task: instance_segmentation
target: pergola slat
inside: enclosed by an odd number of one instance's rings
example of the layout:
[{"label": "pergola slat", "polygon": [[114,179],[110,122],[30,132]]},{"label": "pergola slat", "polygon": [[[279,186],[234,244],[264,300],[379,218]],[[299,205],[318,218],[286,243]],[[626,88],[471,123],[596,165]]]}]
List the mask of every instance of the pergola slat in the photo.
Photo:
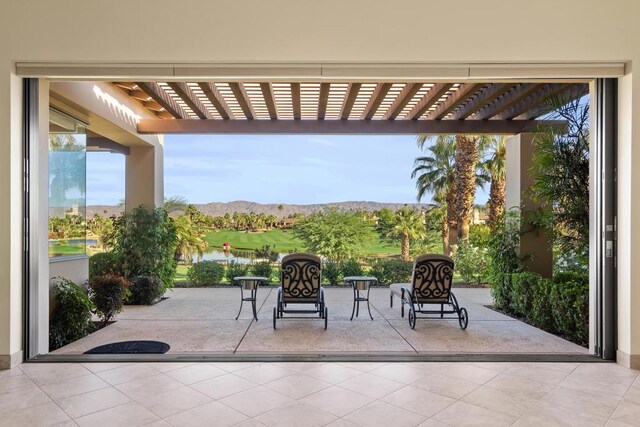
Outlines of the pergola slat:
[{"label": "pergola slat", "polygon": [[542,87],[540,84],[520,84],[495,101],[471,116],[472,119],[484,120],[489,119],[510,108],[514,105],[520,102]]},{"label": "pergola slat", "polygon": [[423,96],[407,115],[405,119],[416,120],[418,119],[430,108],[445,94],[450,90],[453,85],[452,83],[438,83],[433,85],[431,89]]},{"label": "pergola slat", "polygon": [[259,84],[260,86],[267,109],[271,120],[277,120],[277,110],[273,93],[271,86],[271,83],[265,82]]},{"label": "pergola slat", "polygon": [[292,103],[293,115],[295,120],[301,120],[301,104],[300,87],[300,83],[291,83],[291,93]]},{"label": "pergola slat", "polygon": [[540,89],[518,103],[514,105],[509,109],[504,111],[496,116],[497,119],[506,120],[514,119],[516,117],[528,111],[539,110],[540,108],[545,109],[544,105],[548,98],[566,90],[572,87],[572,84],[549,84],[547,85],[543,85]]},{"label": "pergola slat", "polygon": [[233,93],[233,94],[237,101],[245,116],[249,120],[253,120],[256,116],[252,106],[249,98],[246,92],[242,83],[237,82],[229,83],[229,86]]},{"label": "pergola slat", "polygon": [[151,97],[155,101],[159,104],[176,119],[183,119],[188,118],[187,112],[168,94],[164,90],[161,86],[154,82],[136,82],[137,86]]},{"label": "pergola slat", "polygon": [[441,104],[434,110],[428,114],[426,118],[429,119],[441,120],[479,90],[485,85],[483,84],[477,84],[469,83],[467,84],[463,84],[458,87],[458,90],[451,95]]},{"label": "pergola slat", "polygon": [[224,99],[217,89],[213,84],[204,82],[197,83],[199,87],[207,98],[211,103],[223,119],[230,119],[235,118],[232,112]]},{"label": "pergola slat", "polygon": [[208,111],[204,104],[200,101],[187,84],[182,82],[168,82],[169,85],[185,104],[187,104],[196,115],[201,119],[209,119],[214,118]]},{"label": "pergola slat", "polygon": [[557,126],[563,130],[567,124],[562,121],[515,120],[290,120],[199,120],[195,119],[175,120],[142,119],[138,125],[138,133],[145,134],[181,133],[186,134],[414,134],[426,133],[431,134],[517,134],[522,132],[535,130],[540,126]]},{"label": "pergola slat", "polygon": [[424,85],[420,83],[410,83],[405,85],[405,86],[384,115],[384,120],[394,120],[402,111],[420,89]]},{"label": "pergola slat", "polygon": [[552,96],[557,96],[563,103],[567,103],[586,95],[589,91],[588,84],[573,84],[547,96],[544,100],[542,104],[536,107],[527,109],[525,112],[513,118],[519,120],[523,119],[528,120],[549,113],[550,109],[545,101]]},{"label": "pergola slat", "polygon": [[318,114],[317,118],[322,121],[326,116],[326,112],[329,94],[330,92],[330,83],[320,83],[320,89],[318,107]]},{"label": "pergola slat", "polygon": [[365,120],[369,120],[373,118],[382,102],[393,85],[392,83],[379,83],[376,87],[370,98],[368,103],[363,112],[361,118]]},{"label": "pergola slat", "polygon": [[504,94],[515,85],[512,83],[499,84],[491,84],[480,93],[472,100],[471,100],[458,109],[450,118],[456,120],[465,119],[492,102]]},{"label": "pergola slat", "polygon": [[349,117],[354,104],[361,86],[361,83],[349,83],[345,96],[340,115],[340,119],[347,120]]}]

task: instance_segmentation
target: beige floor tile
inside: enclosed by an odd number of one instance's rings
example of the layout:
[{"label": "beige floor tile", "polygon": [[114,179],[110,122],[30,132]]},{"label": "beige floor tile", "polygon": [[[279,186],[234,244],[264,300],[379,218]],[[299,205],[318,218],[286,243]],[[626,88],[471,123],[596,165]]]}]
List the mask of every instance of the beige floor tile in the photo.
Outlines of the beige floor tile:
[{"label": "beige floor tile", "polygon": [[509,426],[518,418],[503,413],[484,408],[464,402],[458,401],[434,416],[435,420],[443,423],[458,426]]},{"label": "beige floor tile", "polygon": [[147,364],[133,364],[97,373],[97,375],[104,380],[112,385],[116,385],[156,375],[160,372],[158,371]]},{"label": "beige floor tile", "polygon": [[299,399],[326,388],[330,387],[331,384],[306,375],[295,374],[264,384],[264,386],[294,399]]},{"label": "beige floor tile", "polygon": [[0,419],[0,426],[14,427],[19,426],[52,426],[75,425],[71,419],[59,408],[52,402],[43,404],[19,409],[3,413]]},{"label": "beige floor tile", "polygon": [[307,427],[323,426],[328,424],[338,418],[313,406],[300,402],[296,402],[286,406],[273,409],[256,417],[258,421],[270,427]]},{"label": "beige floor tile", "polygon": [[421,379],[429,373],[419,366],[415,366],[399,363],[394,363],[392,364],[388,364],[379,368],[369,371],[369,373],[376,375],[395,381],[405,384],[410,384]]},{"label": "beige floor tile", "polygon": [[251,362],[217,362],[213,363],[209,363],[213,366],[224,370],[228,372],[233,372],[251,367],[256,365],[259,363]]},{"label": "beige floor tile", "polygon": [[343,418],[339,418],[334,421],[328,424],[327,423],[327,427],[357,427],[358,425]]},{"label": "beige floor tile", "polygon": [[226,374],[228,372],[221,369],[205,363],[198,363],[188,366],[166,372],[165,375],[175,379],[187,385],[212,378],[218,376]]},{"label": "beige floor tile", "polygon": [[94,373],[96,373],[131,365],[132,363],[125,362],[111,363],[99,363],[83,363],[82,366]]},{"label": "beige floor tile", "polygon": [[234,425],[234,427],[267,427],[262,423],[255,419],[248,419],[246,420]]},{"label": "beige floor tile", "polygon": [[417,413],[403,409],[381,401],[376,401],[349,414],[344,418],[349,421],[362,426],[392,426],[396,427],[411,426],[416,426],[426,420],[426,417]]},{"label": "beige floor tile", "polygon": [[401,383],[383,378],[369,373],[341,382],[339,386],[346,388],[355,392],[361,393],[367,396],[378,399],[383,397],[405,386]]},{"label": "beige floor tile", "polygon": [[216,400],[243,391],[256,387],[257,384],[233,374],[224,374],[226,375],[219,376],[200,382],[191,385],[192,388]]},{"label": "beige floor tile", "polygon": [[577,411],[568,411],[567,408],[546,402],[539,402],[534,406],[513,425],[518,427],[529,426],[533,427],[544,426],[556,426],[560,427],[564,426],[587,427],[603,426],[606,422],[606,418],[595,417],[584,414]]},{"label": "beige floor tile", "polygon": [[622,399],[629,389],[633,380],[619,378],[602,376],[603,377],[587,376],[582,376],[576,373],[572,373],[561,381],[559,385],[568,389],[585,391],[605,397],[610,397],[620,399]]},{"label": "beige floor tile", "polygon": [[148,396],[137,401],[142,405],[160,417],[165,418],[196,407],[212,402],[212,399],[186,386],[182,386],[165,392]]},{"label": "beige floor tile", "polygon": [[167,418],[166,421],[173,426],[186,427],[199,427],[213,425],[220,427],[232,426],[246,419],[247,417],[231,408],[218,402],[212,402],[193,409],[185,411]]},{"label": "beige floor tile", "polygon": [[512,393],[516,393],[532,399],[540,399],[550,391],[554,386],[554,385],[542,383],[529,378],[529,379],[514,375],[503,373],[494,378],[485,385]]},{"label": "beige floor tile", "polygon": [[49,383],[39,386],[52,400],[58,400],[96,390],[103,388],[110,387],[108,383],[94,375],[87,375],[85,376],[77,377],[58,382]]},{"label": "beige floor tile", "polygon": [[640,405],[640,384],[636,383],[630,387],[624,396],[624,400],[631,403],[638,405]]},{"label": "beige floor tile", "polygon": [[468,381],[451,377],[442,371],[440,371],[432,375],[427,376],[411,384],[412,386],[438,394],[444,396],[456,399],[460,399],[480,386],[478,384]]},{"label": "beige floor tile", "polygon": [[277,365],[265,363],[266,364],[258,364],[248,368],[236,371],[234,374],[251,381],[260,384],[264,384],[293,374],[293,371],[287,369]]},{"label": "beige floor tile", "polygon": [[573,410],[577,412],[605,418],[609,418],[613,414],[620,402],[618,399],[608,397],[582,390],[568,389],[560,386],[555,388],[545,395],[543,399],[546,402]]},{"label": "beige floor tile", "polygon": [[164,373],[182,368],[189,367],[195,364],[191,362],[158,362],[156,363],[148,363],[148,365],[160,372]]},{"label": "beige floor tile", "polygon": [[424,422],[418,425],[418,427],[445,427],[448,425],[433,419],[429,419]]},{"label": "beige floor tile", "polygon": [[611,417],[610,421],[618,423],[622,423],[630,425],[640,425],[640,406],[629,402],[622,402],[617,408]]},{"label": "beige floor tile", "polygon": [[560,369],[556,366],[549,364],[522,364],[524,365],[512,367],[504,372],[505,375],[512,375],[523,380],[532,380],[543,383],[555,385],[561,382],[570,373],[563,369]]},{"label": "beige floor tile", "polygon": [[51,363],[26,363],[20,365],[19,368],[38,385],[40,385],[67,380],[73,378],[87,375],[91,375],[91,371],[79,364]]},{"label": "beige floor tile", "polygon": [[475,366],[464,363],[453,363],[439,372],[452,377],[479,384],[484,384],[498,375],[495,371],[488,369]]},{"label": "beige floor tile", "polygon": [[111,427],[109,426],[119,427],[123,426],[132,427],[142,426],[160,420],[157,416],[139,404],[133,402],[127,404],[115,407],[88,415],[74,419],[79,426],[99,427]]},{"label": "beige floor tile", "polygon": [[284,395],[261,386],[237,393],[219,400],[219,401],[232,408],[250,417],[254,417],[268,411],[294,402],[295,401]]},{"label": "beige floor tile", "polygon": [[374,369],[380,368],[388,363],[382,362],[340,362],[339,364],[346,367],[364,372],[368,372]]},{"label": "beige floor tile", "polygon": [[131,399],[113,387],[110,387],[66,398],[56,401],[59,407],[65,411],[71,418],[76,418],[96,412],[122,405],[131,402]]},{"label": "beige floor tile", "polygon": [[0,414],[9,411],[21,409],[43,404],[51,402],[51,400],[44,392],[34,385],[30,387],[22,388],[13,391],[0,394]]},{"label": "beige floor tile", "polygon": [[301,373],[306,373],[310,370],[327,364],[323,362],[278,362],[273,364],[275,364],[289,370]]},{"label": "beige floor tile", "polygon": [[337,386],[332,386],[304,398],[302,401],[337,416],[342,417],[372,402],[375,399],[359,393]]},{"label": "beige floor tile", "polygon": [[464,397],[462,401],[478,406],[507,414],[515,417],[519,417],[526,413],[538,400],[521,394],[506,391],[492,387],[487,384],[478,388]]},{"label": "beige floor tile", "polygon": [[168,377],[163,374],[159,374],[154,376],[139,379],[115,386],[118,390],[135,400],[142,399],[146,397],[181,387],[183,384],[175,379]]},{"label": "beige floor tile", "polygon": [[351,368],[335,363],[327,363],[322,365],[314,367],[306,371],[305,374],[329,383],[336,384],[364,373],[360,370]]},{"label": "beige floor tile", "polygon": [[383,398],[382,400],[393,405],[418,413],[427,417],[431,417],[457,401],[454,399],[450,398],[411,386],[407,386]]},{"label": "beige floor tile", "polygon": [[29,387],[34,387],[35,383],[27,376],[22,373],[22,371],[16,369],[12,372],[18,372],[14,375],[0,378],[0,393],[9,392]]}]

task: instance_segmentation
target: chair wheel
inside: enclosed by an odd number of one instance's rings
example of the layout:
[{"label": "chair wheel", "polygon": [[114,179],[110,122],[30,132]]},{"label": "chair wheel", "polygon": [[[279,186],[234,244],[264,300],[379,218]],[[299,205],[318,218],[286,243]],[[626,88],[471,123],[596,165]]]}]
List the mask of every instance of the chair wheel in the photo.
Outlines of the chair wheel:
[{"label": "chair wheel", "polygon": [[275,331],[276,327],[277,312],[277,308],[275,307],[274,307],[273,312],[273,328]]},{"label": "chair wheel", "polygon": [[414,309],[412,308],[409,309],[408,318],[409,324],[411,328],[411,329],[415,329],[416,321],[416,314]]},{"label": "chair wheel", "polygon": [[328,309],[326,306],[324,309],[324,329],[326,330],[328,326]]},{"label": "chair wheel", "polygon": [[466,329],[468,325],[468,314],[466,309],[465,308],[461,308],[459,312],[459,323],[462,330]]}]

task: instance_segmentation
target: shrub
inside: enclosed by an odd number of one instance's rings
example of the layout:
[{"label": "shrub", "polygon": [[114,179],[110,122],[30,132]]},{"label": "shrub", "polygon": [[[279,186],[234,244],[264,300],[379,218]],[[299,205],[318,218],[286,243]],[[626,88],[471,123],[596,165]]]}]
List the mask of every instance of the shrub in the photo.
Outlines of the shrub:
[{"label": "shrub", "polygon": [[163,285],[159,278],[152,276],[139,276],[134,278],[129,289],[130,289],[130,294],[127,300],[129,304],[144,305],[153,305],[157,300],[163,296]]},{"label": "shrub", "polygon": [[322,269],[322,276],[325,282],[332,285],[336,285],[340,283],[342,278],[340,264],[336,261],[326,261]]},{"label": "shrub", "polygon": [[192,285],[199,286],[213,286],[221,283],[224,275],[224,267],[219,262],[208,260],[193,264],[189,269],[187,273],[187,279]]},{"label": "shrub", "polygon": [[342,277],[355,276],[362,276],[364,273],[362,268],[360,264],[355,260],[351,259],[346,261],[342,263],[341,267]]},{"label": "shrub", "polygon": [[116,314],[122,310],[125,300],[128,295],[128,288],[130,284],[123,276],[105,275],[92,278],[89,285],[91,293],[90,298],[95,307],[95,311],[105,324],[114,318]]},{"label": "shrub", "polygon": [[97,253],[90,257],[89,262],[89,278],[106,275],[123,275],[121,258],[116,252],[106,252],[104,253]]},{"label": "shrub", "polygon": [[577,342],[583,344],[588,343],[589,333],[589,280],[587,272],[565,272],[554,275],[553,282],[553,286],[550,293],[551,309],[554,323],[558,332],[573,339]]},{"label": "shrub", "polygon": [[455,263],[455,270],[461,275],[462,279],[465,283],[475,283],[479,284],[486,280],[488,267],[487,250],[483,249],[471,244],[469,241],[462,241],[457,247],[454,257]]},{"label": "shrub", "polygon": [[113,237],[114,251],[121,257],[124,276],[129,279],[139,276],[155,276],[160,278],[163,284],[163,291],[173,286],[176,269],[176,264],[174,256],[178,240],[176,226],[174,221],[162,207],[154,210],[148,210],[144,206],[140,206],[114,220],[114,233]]},{"label": "shrub", "polygon": [[413,270],[413,266],[411,262],[407,262],[397,259],[382,259],[374,262],[370,271],[370,274],[378,279],[378,283],[384,284],[401,283],[411,282],[411,279]]},{"label": "shrub", "polygon": [[265,277],[270,279],[273,269],[272,264],[268,261],[260,261],[254,263],[251,267],[252,274],[256,276]]},{"label": "shrub", "polygon": [[229,262],[227,267],[226,274],[227,279],[230,283],[234,283],[233,282],[234,277],[244,276],[248,276],[250,265],[241,263],[234,261]]},{"label": "shrub", "polygon": [[517,210],[512,210],[497,221],[492,234],[489,239],[487,248],[488,270],[487,278],[491,286],[491,292],[496,306],[501,309],[507,309],[511,304],[511,274],[520,271],[522,267],[518,249],[520,240],[519,221],[519,216]]},{"label": "shrub", "polygon": [[84,289],[68,279],[59,277],[54,279],[56,282],[54,289],[56,302],[56,306],[51,319],[49,341],[50,339],[50,350],[54,350],[86,336],[89,333],[91,325],[91,315],[93,306]]}]

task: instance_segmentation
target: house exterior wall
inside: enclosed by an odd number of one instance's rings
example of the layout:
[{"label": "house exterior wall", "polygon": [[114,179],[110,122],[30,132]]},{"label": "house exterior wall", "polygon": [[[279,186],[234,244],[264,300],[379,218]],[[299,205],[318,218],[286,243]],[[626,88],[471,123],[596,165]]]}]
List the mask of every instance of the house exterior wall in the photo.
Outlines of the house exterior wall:
[{"label": "house exterior wall", "polygon": [[0,356],[20,354],[22,338],[21,305],[22,296],[21,265],[21,83],[15,72],[16,61],[55,61],[85,63],[161,64],[166,62],[199,63],[241,62],[373,62],[381,64],[423,63],[521,63],[623,61],[628,65],[619,85],[619,260],[619,359],[629,365],[640,362],[632,356],[640,355],[640,263],[636,261],[640,253],[640,223],[633,220],[640,217],[640,168],[634,168],[640,161],[640,79],[632,66],[640,60],[640,2],[629,0],[606,2],[599,0],[476,1],[464,0],[458,2],[411,0],[324,1],[294,0],[255,1],[187,0],[180,2],[168,0],[114,0],[107,2],[8,0],[0,6],[0,240]]}]

